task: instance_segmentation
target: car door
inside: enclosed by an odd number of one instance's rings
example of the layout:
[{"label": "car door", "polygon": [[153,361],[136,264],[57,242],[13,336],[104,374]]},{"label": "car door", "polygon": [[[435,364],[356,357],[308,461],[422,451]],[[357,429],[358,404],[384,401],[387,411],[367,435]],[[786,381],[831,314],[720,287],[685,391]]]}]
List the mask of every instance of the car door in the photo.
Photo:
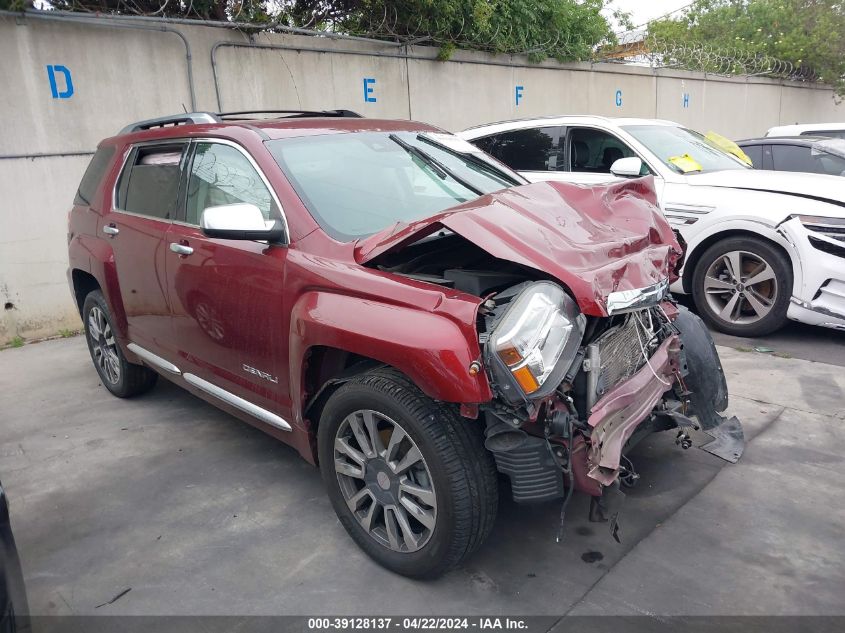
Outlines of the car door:
[{"label": "car door", "polygon": [[134,145],[129,150],[114,191],[108,213],[104,214],[100,231],[112,248],[125,319],[126,335],[131,343],[166,359],[172,352],[170,316],[165,268],[166,259],[165,236],[172,223],[176,211],[182,172],[188,143],[183,141],[169,141]]},{"label": "car door", "polygon": [[[289,420],[290,406],[287,363],[290,306],[285,305],[284,280],[287,247],[249,240],[212,239],[204,235],[199,225],[205,208],[237,203],[247,203],[257,205],[266,219],[283,217],[281,207],[266,178],[244,148],[231,142],[220,140],[202,140],[193,143],[186,171],[186,185],[181,203],[179,218],[167,234],[167,281],[171,300],[173,336],[178,342],[179,367],[204,382],[197,386],[225,401],[240,398]],[[261,416],[266,421],[284,428],[278,420]]]},{"label": "car door", "polygon": [[476,139],[472,143],[519,173],[529,181],[536,182],[555,179],[555,174],[564,166],[564,153],[560,142],[565,136],[565,128],[558,126],[541,127],[511,130]]},{"label": "car door", "polygon": [[[588,126],[573,126],[568,128],[565,143],[565,159],[566,177],[569,182],[585,184],[596,184],[619,180],[610,171],[612,164],[620,158],[638,156],[632,149],[615,135],[607,131]],[[644,162],[641,176],[651,173]]]}]

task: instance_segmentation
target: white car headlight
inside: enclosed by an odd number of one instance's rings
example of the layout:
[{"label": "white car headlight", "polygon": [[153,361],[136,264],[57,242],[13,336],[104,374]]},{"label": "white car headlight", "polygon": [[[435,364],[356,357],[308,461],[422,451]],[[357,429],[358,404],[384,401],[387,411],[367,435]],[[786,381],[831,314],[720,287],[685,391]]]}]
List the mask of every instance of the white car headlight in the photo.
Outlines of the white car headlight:
[{"label": "white car headlight", "polygon": [[583,336],[586,319],[580,312],[574,300],[566,294],[560,286],[550,282],[537,282],[524,289],[511,304],[489,338],[487,355],[494,372],[494,377],[508,399],[514,401],[530,396],[535,398],[545,396],[556,388],[574,359]]},{"label": "white car headlight", "polygon": [[800,215],[796,216],[799,220],[808,230],[822,234],[829,238],[841,241],[845,241],[845,218],[824,217],[818,216]]}]

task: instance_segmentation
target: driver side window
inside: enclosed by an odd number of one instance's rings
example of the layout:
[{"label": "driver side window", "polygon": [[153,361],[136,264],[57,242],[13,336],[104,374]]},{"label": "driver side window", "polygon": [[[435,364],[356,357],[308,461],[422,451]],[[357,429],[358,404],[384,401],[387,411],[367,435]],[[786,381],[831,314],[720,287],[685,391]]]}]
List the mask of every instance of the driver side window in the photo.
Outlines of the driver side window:
[{"label": "driver side window", "polygon": [[260,209],[265,219],[280,218],[280,213],[268,188],[252,164],[240,150],[227,144],[208,142],[201,142],[196,145],[189,177],[186,198],[186,223],[199,226],[202,211],[209,207],[238,203],[252,203]]},{"label": "driver side window", "polygon": [[[568,138],[568,158],[569,170],[573,172],[588,173],[609,174],[612,164],[620,158],[635,157],[636,153],[629,147],[612,134],[592,128],[571,128]],[[645,175],[651,173],[644,162],[640,174]]]}]

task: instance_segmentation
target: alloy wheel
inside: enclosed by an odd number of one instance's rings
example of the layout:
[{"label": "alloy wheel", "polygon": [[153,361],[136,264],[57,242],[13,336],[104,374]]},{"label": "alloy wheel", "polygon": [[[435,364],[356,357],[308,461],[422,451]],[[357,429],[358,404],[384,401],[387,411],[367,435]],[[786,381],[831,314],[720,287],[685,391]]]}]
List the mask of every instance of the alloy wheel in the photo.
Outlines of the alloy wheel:
[{"label": "alloy wheel", "polygon": [[100,370],[101,375],[111,383],[116,385],[120,379],[120,361],[114,336],[111,327],[102,310],[95,306],[89,311],[88,320],[88,333],[95,364]]},{"label": "alloy wheel", "polygon": [[706,271],[703,282],[704,295],[708,306],[712,312],[722,320],[737,324],[749,324],[758,322],[769,314],[777,301],[779,289],[775,272],[771,265],[759,255],[746,251],[730,251],[721,255],[712,262]]},{"label": "alloy wheel", "polygon": [[334,442],[334,467],[341,491],[348,507],[360,525],[374,540],[393,551],[405,553],[419,550],[429,541],[436,525],[437,505],[431,474],[418,446],[406,431],[397,423],[385,415],[373,410],[358,410],[347,416],[339,426]]}]

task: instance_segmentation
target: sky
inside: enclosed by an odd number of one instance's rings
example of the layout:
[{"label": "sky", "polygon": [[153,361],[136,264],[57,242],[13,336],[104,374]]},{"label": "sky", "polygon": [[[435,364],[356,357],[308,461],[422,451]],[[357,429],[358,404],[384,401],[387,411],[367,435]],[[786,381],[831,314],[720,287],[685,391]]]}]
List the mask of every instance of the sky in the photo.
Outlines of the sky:
[{"label": "sky", "polygon": [[637,26],[644,24],[653,19],[658,18],[666,14],[677,10],[690,4],[690,0],[613,0],[612,7],[631,13],[631,18],[634,25]]}]

